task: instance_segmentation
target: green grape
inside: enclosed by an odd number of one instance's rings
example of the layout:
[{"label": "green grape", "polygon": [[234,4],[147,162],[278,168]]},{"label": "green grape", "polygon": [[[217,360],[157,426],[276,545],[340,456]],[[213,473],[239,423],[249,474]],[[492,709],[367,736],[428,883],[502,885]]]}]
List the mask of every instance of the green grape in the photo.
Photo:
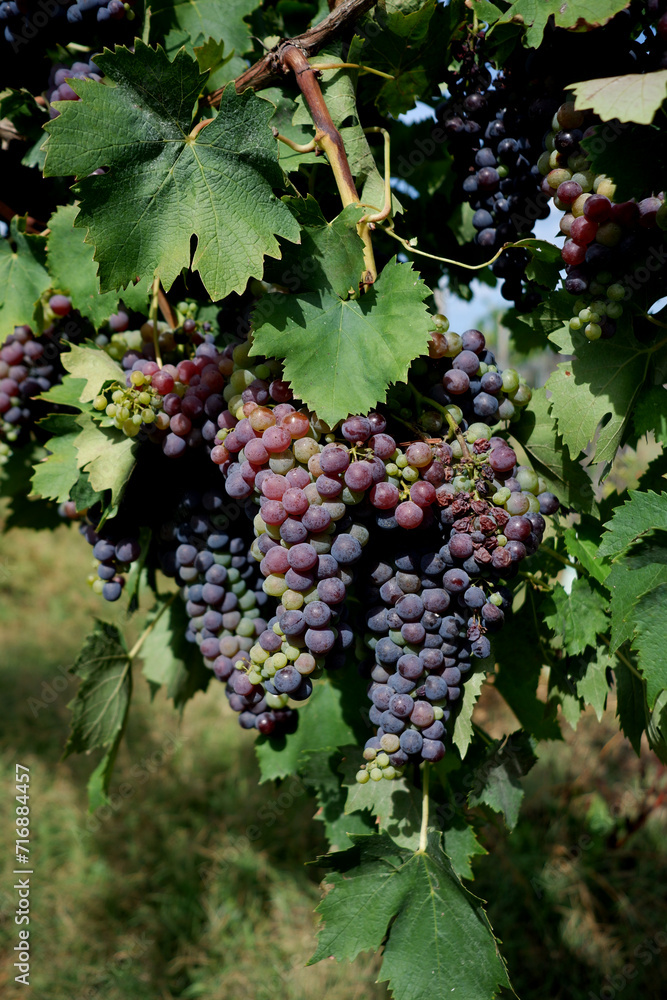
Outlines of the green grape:
[{"label": "green grape", "polygon": [[361,784],[367,783],[370,779],[370,776],[367,770],[359,770],[355,776],[356,781]]},{"label": "green grape", "polygon": [[585,328],[584,332],[586,337],[591,341],[595,341],[601,337],[602,332],[601,328],[598,323],[592,323],[594,322],[588,324]]},{"label": "green grape", "polygon": [[107,405],[107,401],[105,395],[99,395],[95,397],[93,402],[93,406],[97,411],[101,411],[106,410]]},{"label": "green grape", "polygon": [[509,393],[515,391],[518,387],[520,383],[518,373],[513,369],[507,369],[503,372],[502,377],[503,384],[502,386],[504,391]]}]

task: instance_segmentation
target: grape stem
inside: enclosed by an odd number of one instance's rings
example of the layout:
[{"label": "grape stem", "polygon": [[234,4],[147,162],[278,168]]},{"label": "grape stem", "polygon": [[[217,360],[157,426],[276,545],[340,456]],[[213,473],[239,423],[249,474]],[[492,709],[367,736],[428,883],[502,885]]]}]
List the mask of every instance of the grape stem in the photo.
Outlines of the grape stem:
[{"label": "grape stem", "polygon": [[356,69],[364,73],[369,73],[383,78],[389,80],[395,80],[395,76],[361,64],[345,62],[329,62],[325,63],[311,63],[312,67],[315,71],[319,71],[339,69],[343,68]]},{"label": "grape stem", "polygon": [[159,611],[149,625],[144,630],[128,654],[128,659],[131,661],[137,656],[145,640],[154,628],[165,611],[171,606],[178,595],[176,591],[162,606]]},{"label": "grape stem", "polygon": [[157,322],[158,311],[159,305],[160,279],[155,276],[152,287],[152,296],[149,317],[153,327],[153,341],[156,355],[155,359],[160,369],[163,364],[160,351]]},{"label": "grape stem", "polygon": [[422,774],[422,814],[419,847],[416,853],[423,854],[427,848],[428,823],[429,817],[429,782],[430,770],[429,763],[425,761]]},{"label": "grape stem", "polygon": [[491,265],[501,256],[504,251],[514,248],[525,249],[530,249],[530,245],[534,240],[527,239],[518,241],[513,243],[507,243],[502,246],[491,259],[483,263],[475,265],[467,264],[463,262],[428,253],[417,249],[406,239],[395,232],[392,225],[381,228],[382,232],[400,242],[406,251],[410,253],[419,255],[448,264],[470,270],[479,270],[487,268]]},{"label": "grape stem", "polygon": [[375,126],[363,129],[366,134],[373,133],[382,133],[384,140],[384,204],[381,210],[371,215],[365,216],[361,221],[366,223],[373,224],[384,221],[390,215],[392,206],[391,185],[390,152],[390,137],[388,131],[383,128]]},{"label": "grape stem", "polygon": [[436,401],[426,397],[421,393],[412,385],[408,384],[410,389],[415,397],[420,406],[426,405],[437,410],[442,413],[446,420],[450,429],[456,437],[462,450],[462,455],[466,463],[470,464],[474,464],[465,440],[457,423],[448,411],[440,404]]}]

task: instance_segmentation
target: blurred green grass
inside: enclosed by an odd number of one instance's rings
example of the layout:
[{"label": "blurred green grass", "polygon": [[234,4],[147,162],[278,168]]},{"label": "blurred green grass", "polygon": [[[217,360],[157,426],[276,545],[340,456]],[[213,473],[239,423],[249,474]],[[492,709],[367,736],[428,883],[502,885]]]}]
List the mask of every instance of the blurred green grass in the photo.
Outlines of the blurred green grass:
[{"label": "blurred green grass", "polygon": [[[67,704],[76,689],[66,672],[95,614],[109,619],[121,612],[104,604],[85,586],[91,552],[75,531],[63,526],[51,534],[14,530],[0,538],[0,706],[2,786],[9,797],[16,761],[31,768],[33,856],[31,943],[34,949],[31,990],[14,984],[13,958],[0,959],[0,990],[3,996],[25,995],[42,1000],[313,1000],[388,1000],[386,988],[375,984],[379,958],[367,954],[351,965],[328,962],[304,968],[314,949],[320,870],[306,863],[327,849],[320,824],[313,820],[314,805],[297,780],[259,787],[251,737],[238,728],[218,685],[188,704],[182,723],[162,695],[151,705],[146,684],[138,680],[128,731],[112,783],[112,806],[88,816],[84,786],[94,762],[76,757],[60,761],[70,719]],[[667,900],[665,896],[665,769],[646,751],[639,760],[615,731],[612,705],[601,724],[587,713],[577,733],[566,732],[566,745],[548,745],[527,781],[523,819],[510,837],[499,822],[486,821],[479,834],[493,856],[478,861],[472,891],[490,901],[489,911],[519,997],[560,1000],[659,999],[667,968]],[[0,893],[0,947],[7,956],[17,941],[13,915],[13,828],[3,820],[0,831],[3,871]],[[501,726],[502,710],[491,688],[480,711]]]}]

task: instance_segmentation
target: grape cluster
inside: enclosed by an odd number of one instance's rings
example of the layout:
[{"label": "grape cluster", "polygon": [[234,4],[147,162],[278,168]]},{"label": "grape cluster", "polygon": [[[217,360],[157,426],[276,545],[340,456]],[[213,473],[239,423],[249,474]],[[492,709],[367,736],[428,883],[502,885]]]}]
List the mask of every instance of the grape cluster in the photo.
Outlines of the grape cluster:
[{"label": "grape cluster", "polygon": [[[0,4],[0,25],[3,25],[3,38],[16,52],[20,52],[22,46],[34,38],[38,30],[50,25],[52,31],[55,26],[52,22],[66,20],[71,25],[94,21],[101,23],[112,20],[116,21],[124,19],[133,20],[136,15],[132,8],[135,0],[57,0],[52,4],[39,3],[34,0],[7,0]],[[56,67],[56,72],[61,69],[66,69],[66,74],[57,80],[51,80],[51,86],[57,88],[68,77],[84,78],[84,67],[91,67],[86,77],[97,71],[92,64],[77,62],[69,69],[65,67]],[[74,100],[76,96],[68,96],[69,87],[62,95],[49,99]]]},{"label": "grape cluster", "polygon": [[20,444],[27,436],[34,423],[36,408],[34,397],[49,389],[60,380],[60,366],[45,359],[45,351],[48,341],[44,338],[35,338],[29,327],[21,326],[14,329],[14,333],[8,336],[0,350],[0,450],[0,461],[8,457],[12,445]]},{"label": "grape cluster", "polygon": [[571,102],[560,106],[553,119],[538,166],[543,175],[542,188],[563,214],[559,223],[560,232],[566,237],[561,253],[566,272],[564,288],[577,298],[570,325],[573,330],[581,330],[590,341],[614,336],[617,321],[623,313],[623,303],[629,292],[622,280],[634,263],[647,257],[654,229],[665,216],[664,194],[650,195],[638,201],[614,202],[615,186],[611,178],[592,171],[582,140],[595,135],[597,120],[594,115],[576,110]]},{"label": "grape cluster", "polygon": [[[461,62],[460,69],[448,74],[450,98],[436,110],[446,132],[456,171],[461,180],[461,193],[474,210],[472,224],[476,231],[474,242],[488,255],[507,243],[531,236],[534,220],[548,217],[549,210],[535,202],[540,190],[540,175],[535,165],[541,136],[535,133],[536,122],[542,112],[542,101],[535,102],[510,73],[496,76],[493,82],[483,55],[483,34],[479,33],[458,47],[457,55]],[[532,308],[542,298],[534,286],[525,287],[525,268],[530,256],[527,252],[517,248],[504,254],[493,267],[494,273],[503,279],[501,294],[524,310]]]},{"label": "grape cluster", "polygon": [[101,23],[111,20],[120,20],[124,18],[132,21],[136,16],[133,7],[135,0],[129,0],[125,2],[121,0],[76,0],[67,10],[67,19],[70,24],[76,24],[86,20],[91,20],[94,16],[96,21]]},{"label": "grape cluster", "polygon": [[[79,527],[80,532],[93,549],[93,555],[97,561],[96,573],[88,578],[93,590],[107,601],[114,602],[120,598],[125,584],[125,575],[132,564],[138,560],[141,554],[141,547],[138,537],[123,532],[128,529],[121,523],[114,520],[108,521],[98,530],[87,518]],[[76,519],[76,511],[71,509],[62,511],[66,516]]]},{"label": "grape cluster", "polygon": [[[228,530],[228,517],[224,510],[224,492],[221,487],[202,494],[187,493],[180,503],[177,518],[162,527],[160,537],[162,545],[179,544],[162,550],[162,570],[178,579],[189,620],[185,638],[198,646],[205,664],[226,686],[227,697],[243,728],[256,728],[265,735],[289,731],[296,723],[296,713],[286,705],[289,699],[304,700],[310,693],[313,684],[304,682],[299,690],[282,683],[287,671],[280,668],[289,662],[283,650],[290,646],[275,631],[276,617],[267,624],[262,615],[268,599],[261,587],[261,575],[256,561],[248,552],[248,538]],[[263,671],[257,672],[258,649],[272,649],[274,668],[271,672],[267,651]]]}]

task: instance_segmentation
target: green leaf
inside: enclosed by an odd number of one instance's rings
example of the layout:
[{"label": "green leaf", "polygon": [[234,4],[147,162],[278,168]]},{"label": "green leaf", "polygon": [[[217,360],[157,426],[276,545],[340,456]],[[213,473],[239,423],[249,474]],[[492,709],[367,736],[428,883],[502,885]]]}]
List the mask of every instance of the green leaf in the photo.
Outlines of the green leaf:
[{"label": "green leaf", "polygon": [[412,782],[404,778],[390,780],[372,781],[362,784],[357,782],[355,776],[363,760],[357,746],[340,748],[345,757],[340,767],[344,777],[344,786],[348,792],[344,810],[346,815],[368,810],[376,820],[379,831],[388,835],[397,846],[416,850],[419,844],[422,814],[422,800],[421,793]]},{"label": "green leaf", "polygon": [[[556,28],[587,29],[605,24],[620,11],[628,7],[628,0],[579,0],[575,3],[569,0],[515,0],[498,20],[498,23],[517,22],[526,25],[525,40],[526,47],[537,48],[540,44],[549,18],[553,17]],[[477,1],[473,0],[473,9]]]},{"label": "green leaf", "polygon": [[614,669],[617,691],[617,715],[622,730],[638,756],[641,752],[641,739],[648,722],[648,712],[646,707],[645,684],[640,677],[623,662],[617,659]]},{"label": "green leaf", "polygon": [[483,767],[475,772],[475,785],[468,798],[468,804],[473,807],[483,804],[503,815],[506,826],[511,830],[516,826],[524,793],[520,780],[527,774],[537,761],[535,750],[538,741],[520,730],[506,738],[504,742],[491,748]]},{"label": "green leaf", "polygon": [[125,371],[104,350],[90,346],[80,347],[72,344],[69,352],[63,353],[62,358],[63,365],[77,381],[85,381],[85,388],[81,393],[79,401],[84,403],[93,401],[107,382],[125,382]]},{"label": "green leaf", "polygon": [[584,676],[576,682],[577,693],[586,703],[592,705],[599,721],[601,721],[609,689],[607,681],[607,669],[613,665],[613,661],[608,651],[603,647],[598,649],[595,658],[589,661]]},{"label": "green leaf", "polygon": [[454,872],[462,879],[472,880],[474,877],[471,862],[472,858],[479,855],[487,855],[487,851],[478,841],[474,829],[459,815],[455,824],[448,826],[443,835],[443,848],[452,865]]},{"label": "green leaf", "polygon": [[[74,228],[78,209],[76,205],[60,206],[49,221],[48,254],[48,268],[51,275],[53,289],[69,296],[74,307],[98,329],[117,309],[119,298],[118,292],[100,293],[93,246],[84,242],[86,233],[80,228]],[[122,295],[125,305],[132,310],[142,311],[147,308],[149,288],[144,279],[135,285],[129,285]]]},{"label": "green leaf", "polygon": [[73,713],[71,731],[64,752],[64,759],[73,753],[82,753],[98,748],[108,748],[105,756],[91,778],[90,786],[91,808],[105,801],[114,761],[126,724],[132,690],[131,662],[122,635],[114,625],[97,620],[94,631],[88,636],[70,672],[81,678],[82,682],[73,701],[69,705]]},{"label": "green leaf", "polygon": [[551,595],[545,599],[541,607],[545,624],[562,638],[563,648],[571,655],[581,654],[587,646],[597,647],[598,642],[597,637],[598,633],[606,634],[609,625],[609,621],[605,612],[607,601],[604,595],[599,591],[586,578],[578,578],[573,583],[569,593],[558,583]]},{"label": "green leaf", "polygon": [[563,536],[568,553],[580,563],[587,573],[600,583],[604,583],[611,570],[610,564],[599,556],[600,535],[599,522],[592,518],[584,516],[576,527],[571,527],[566,529]]},{"label": "green leaf", "polygon": [[634,634],[634,606],[639,599],[667,582],[667,548],[647,543],[614,562],[610,573],[605,583],[611,594],[610,608],[612,624],[610,643],[610,648],[613,653],[625,642],[631,642]]},{"label": "green leaf", "polygon": [[663,764],[667,762],[667,691],[663,691],[658,698],[653,709],[647,729],[647,734],[650,747],[656,754]]},{"label": "green leaf", "polygon": [[114,428],[105,428],[96,423],[87,411],[76,418],[78,424],[82,428],[74,443],[78,453],[77,459],[78,467],[89,473],[90,487],[99,494],[111,489],[111,504],[115,505],[121,496],[136,463],[136,457],[139,446],[137,441],[126,436]]},{"label": "green leaf", "polygon": [[667,96],[667,69],[641,74],[632,74],[582,81],[568,85],[567,89],[573,90],[575,94],[575,108],[582,110],[592,109],[604,122],[615,118],[621,121],[649,125]]},{"label": "green leaf", "polygon": [[460,246],[464,246],[470,243],[477,232],[472,224],[472,220],[475,213],[470,204],[466,201],[462,201],[457,205],[449,219],[448,225]]},{"label": "green leaf", "polygon": [[332,956],[339,960],[353,960],[361,951],[383,947],[382,967],[377,981],[389,983],[389,989],[403,1000],[422,1000],[426,997],[445,997],[453,994],[460,1000],[491,1000],[500,985],[509,986],[507,974],[480,900],[463,888],[441,848],[438,835],[432,835],[425,853],[414,853],[398,847],[385,835],[353,837],[354,847],[318,860],[332,870],[326,881],[333,886],[318,908],[325,922],[319,933],[317,950],[310,964]]},{"label": "green leaf", "polygon": [[0,239],[0,344],[4,341],[17,325],[32,325],[36,306],[42,295],[50,287],[50,278],[45,266],[46,256],[46,242],[45,237],[25,234],[26,219],[14,216],[10,222],[9,239]]},{"label": "green leaf", "polygon": [[[152,50],[137,39],[135,53],[121,46],[98,57],[98,65],[115,87],[92,81],[72,81],[81,100],[59,103],[60,115],[46,127],[49,132],[45,173],[50,176],[77,174],[81,206],[75,225],[88,229],[87,241],[95,245],[102,291],[123,287],[140,276],[158,276],[167,290],[184,267],[196,269],[213,300],[221,299],[234,290],[242,292],[250,275],[261,275],[264,255],[280,255],[276,236],[298,241],[298,224],[271,189],[281,186],[282,175],[277,161],[276,144],[268,125],[273,109],[249,90],[238,96],[233,87],[224,90],[218,115],[192,138],[193,115],[203,81],[195,61],[181,49],[171,64],[163,49]],[[105,175],[88,176],[102,164],[110,168]],[[197,246],[191,261],[191,236],[197,236]]]},{"label": "green leaf", "polygon": [[633,612],[635,623],[635,637],[632,645],[638,656],[638,664],[646,681],[647,700],[649,708],[653,708],[657,697],[663,689],[667,688],[667,658],[664,653],[667,648],[667,617],[665,613],[667,597],[667,584],[663,583],[652,591],[643,595],[636,604]]},{"label": "green leaf", "polygon": [[635,433],[639,436],[653,432],[657,441],[667,445],[667,394],[663,386],[653,386],[642,393],[636,404],[634,411],[634,421]]},{"label": "green leaf", "polygon": [[[616,186],[614,200],[618,202],[634,198],[637,191],[661,190],[667,162],[663,130],[655,126],[643,126],[615,121],[592,126],[594,132],[582,141],[582,147],[587,151],[591,172],[612,175]],[[664,264],[664,250],[653,248],[647,258],[648,265],[654,272],[659,272]],[[631,264],[622,281],[636,291],[643,282],[637,282],[634,273],[634,264]],[[656,269],[651,267],[655,259]]]},{"label": "green leaf", "polygon": [[262,782],[287,776],[298,771],[300,756],[327,749],[332,750],[352,743],[355,738],[353,730],[344,717],[343,696],[341,691],[327,680],[315,685],[312,695],[304,706],[299,708],[299,724],[296,732],[279,738],[259,737],[256,743],[256,751]]},{"label": "green leaf", "polygon": [[526,274],[529,279],[534,280],[550,290],[554,290],[560,279],[560,268],[562,264],[561,251],[559,247],[544,240],[528,239],[522,242],[532,255],[526,270]]},{"label": "green leaf", "polygon": [[74,415],[62,414],[57,417],[57,425],[52,415],[39,423],[40,427],[55,435],[49,438],[48,445],[49,455],[36,465],[31,482],[31,495],[53,500],[62,503],[69,499],[70,493],[80,475],[77,463],[77,451],[75,443],[81,429]]},{"label": "green leaf", "polygon": [[659,495],[652,491],[642,492],[631,490],[627,501],[621,507],[616,509],[611,520],[604,525],[607,531],[602,540],[599,551],[601,555],[617,556],[641,537],[654,530],[667,530],[667,492]]},{"label": "green leaf", "polygon": [[213,675],[205,665],[198,648],[184,639],[188,618],[184,604],[179,595],[168,595],[162,599],[162,603],[155,606],[146,619],[147,634],[142,644],[140,654],[143,661],[142,673],[150,683],[152,697],[161,686],[165,686],[167,697],[173,699],[174,707],[182,710],[188,700],[198,692],[206,689]]},{"label": "green leaf", "polygon": [[38,397],[42,400],[56,404],[60,406],[67,406],[82,411],[81,397],[86,388],[86,380],[72,377],[74,376],[65,375],[62,382],[52,386],[50,389],[43,393]]},{"label": "green leaf", "polygon": [[[217,0],[156,0],[151,5],[151,30],[159,40],[171,29],[187,34],[187,49],[194,52],[194,47],[205,48],[208,40],[222,41],[225,52],[235,56],[226,66],[226,79],[232,80],[246,68],[241,56],[252,48],[250,28],[244,19],[259,5],[259,0],[226,0],[223,5]],[[221,86],[225,80],[215,81],[215,86]]]},{"label": "green leaf", "polygon": [[[258,94],[261,98],[270,102],[275,110],[270,122],[271,128],[277,128],[280,134],[300,145],[307,145],[313,138],[312,122],[305,125],[296,125],[292,122],[298,105],[292,97],[287,95],[278,87],[272,87],[262,90]],[[308,153],[298,152],[280,140],[277,144],[277,152],[281,168],[287,173],[298,170],[302,164],[313,164],[321,161],[314,150]]]},{"label": "green leaf", "polygon": [[462,760],[465,756],[473,737],[472,714],[486,677],[484,666],[478,665],[475,669],[474,673],[467,678],[463,690],[463,697],[460,710],[456,718],[452,739],[459,751]]},{"label": "green leaf", "polygon": [[256,328],[251,354],[284,358],[284,378],[291,382],[294,393],[331,426],[351,413],[367,413],[377,402],[386,400],[386,389],[390,383],[406,380],[410,361],[426,351],[429,337],[428,309],[422,304],[430,291],[408,263],[397,264],[391,261],[368,292],[357,299],[343,301],[329,289],[302,295],[284,296],[277,302],[269,318]]},{"label": "green leaf", "polygon": [[545,389],[533,390],[532,399],[522,412],[519,420],[511,424],[511,434],[524,448],[534,465],[535,469],[545,480],[550,491],[554,492],[565,506],[588,514],[597,510],[592,482],[587,472],[576,459],[571,458],[559,435],[554,417],[549,413],[550,402],[547,398]]},{"label": "green leaf", "polygon": [[46,504],[31,497],[31,478],[34,474],[34,467],[47,457],[47,451],[35,441],[29,440],[19,448],[13,449],[0,467],[0,495],[5,502],[5,507],[0,524],[0,532],[7,532],[15,527],[28,528],[39,531],[50,530],[62,526],[62,519],[58,514],[55,504]]},{"label": "green leaf", "polygon": [[[305,785],[316,794],[317,808],[314,819],[323,823],[330,850],[343,850],[350,846],[349,835],[371,833],[374,829],[374,820],[366,813],[359,812],[347,815],[344,808],[348,790],[341,784],[341,776],[338,771],[340,760],[340,751],[321,750],[301,755],[299,763],[299,773],[294,780],[302,780]],[[359,755],[359,747],[352,747],[355,756]]]},{"label": "green leaf", "polygon": [[[344,298],[352,292],[357,292],[364,268],[363,243],[356,230],[356,224],[367,210],[349,205],[330,224],[325,218],[316,200],[309,195],[306,199],[289,197],[283,199],[303,228],[300,246],[286,245],[280,262],[268,265],[264,276],[266,280],[288,288],[292,293],[315,292],[328,284],[339,297]],[[255,317],[264,316],[263,306],[272,311],[278,298],[271,294],[257,305]]]},{"label": "green leaf", "polygon": [[576,458],[597,435],[594,454],[597,462],[611,462],[615,455],[632,410],[632,404],[642,385],[646,365],[645,357],[626,333],[624,337],[619,329],[614,340],[591,342],[581,334],[565,330],[550,335],[563,354],[576,354],[574,359],[560,363],[545,385],[551,395],[551,413],[556,418],[559,432],[572,457]]}]

